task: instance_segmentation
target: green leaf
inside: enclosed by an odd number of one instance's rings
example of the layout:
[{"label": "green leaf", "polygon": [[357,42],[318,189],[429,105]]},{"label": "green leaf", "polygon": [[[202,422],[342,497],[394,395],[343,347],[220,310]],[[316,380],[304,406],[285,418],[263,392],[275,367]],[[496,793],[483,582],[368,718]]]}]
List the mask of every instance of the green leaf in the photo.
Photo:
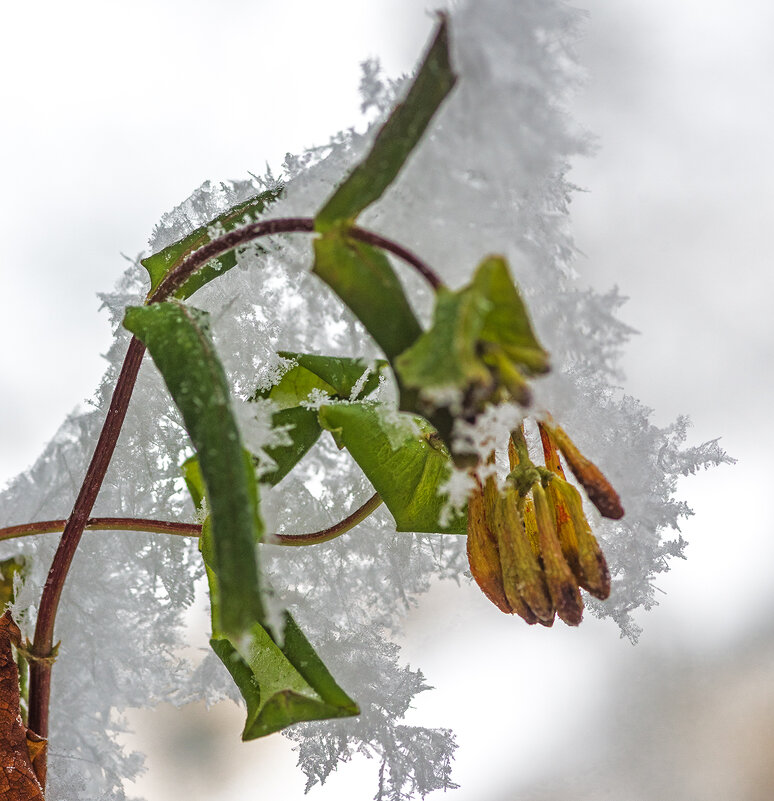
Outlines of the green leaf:
[{"label": "green leaf", "polygon": [[218,629],[237,638],[249,631],[255,619],[261,619],[263,614],[255,547],[262,534],[258,508],[256,483],[252,459],[246,458],[232,410],[226,378],[209,336],[208,313],[174,302],[127,308],[123,325],[146,345],[183,417],[184,423],[198,456],[212,518],[213,556],[222,593]]},{"label": "green leaf", "polygon": [[313,391],[318,390],[338,399],[349,400],[354,390],[368,370],[368,375],[359,390],[358,397],[364,397],[375,390],[387,365],[386,361],[380,360],[370,363],[361,358],[338,357],[280,351],[278,356],[296,363],[281,376],[277,383],[268,388],[256,392],[255,398],[269,398],[284,409],[296,406],[307,400]]},{"label": "green leaf", "polygon": [[321,406],[318,413],[320,424],[332,433],[339,447],[346,447],[382,498],[395,519],[397,531],[430,532],[464,534],[467,529],[466,515],[459,515],[444,526],[439,519],[445,501],[439,494],[439,487],[448,479],[451,469],[450,456],[431,427],[424,419],[398,412],[391,408],[375,403],[351,403]]},{"label": "green leaf", "polygon": [[548,356],[536,339],[524,304],[502,257],[492,255],[479,264],[471,284],[455,292],[443,289],[438,291],[433,326],[395,360],[395,368],[405,386],[419,392],[419,411],[427,413],[444,438],[448,439],[454,417],[473,418],[489,403],[512,398],[527,406],[531,397],[526,378],[548,370]]},{"label": "green leaf", "polygon": [[485,299],[469,288],[454,292],[442,287],[437,293],[433,324],[429,330],[421,335],[413,345],[396,359],[395,363],[398,373],[407,386],[431,392],[441,392],[471,387],[484,388],[492,384],[491,373],[482,360],[477,348],[490,304]]},{"label": "green leaf", "polygon": [[193,502],[195,509],[200,510],[205,499],[206,494],[206,490],[199,463],[198,457],[193,455],[186,460],[181,467],[186,485]]},{"label": "green leaf", "polygon": [[404,101],[398,104],[377,135],[365,160],[358,165],[318,213],[315,226],[318,231],[324,232],[343,222],[351,224],[360,212],[379,198],[394,179],[423,134],[440,105],[454,85],[456,78],[450,66],[447,18],[443,14],[432,43]]},{"label": "green leaf", "polygon": [[315,261],[313,272],[330,286],[359,319],[390,360],[410,346],[421,334],[422,330],[413,312],[398,278],[384,253],[369,245],[350,239],[336,231],[316,239],[314,243]]},{"label": "green leaf", "polygon": [[316,442],[321,432],[316,411],[300,405],[315,391],[327,393],[333,399],[349,400],[357,386],[357,397],[365,397],[376,389],[387,364],[385,360],[377,360],[371,364],[362,359],[336,357],[280,351],[279,356],[295,361],[295,365],[285,372],[276,384],[255,394],[254,399],[269,398],[281,408],[272,415],[272,425],[274,429],[286,427],[289,440],[288,444],[265,448],[266,453],[277,465],[276,469],[261,475],[261,481],[273,485],[277,484],[295,465]]},{"label": "green leaf", "polygon": [[263,627],[256,623],[252,631],[249,643],[237,649],[233,641],[225,637],[214,636],[210,641],[212,648],[227,667],[247,704],[247,714],[242,740],[250,740],[270,734],[298,722],[354,716],[360,711],[356,703],[340,688],[289,613],[284,612],[284,640],[282,646],[278,646]]},{"label": "green leaf", "polygon": [[510,358],[524,372],[529,375],[547,372],[549,368],[548,355],[538,341],[531,324],[526,306],[510,274],[506,260],[499,256],[488,256],[479,266],[474,276],[472,289],[480,297],[486,299],[490,306],[480,335],[482,342],[501,346]]},{"label": "green leaf", "polygon": [[[210,591],[213,635],[210,641],[211,646],[231,674],[247,704],[247,716],[242,738],[249,740],[270,734],[291,724],[303,721],[344,717],[360,714],[358,706],[339,686],[288,612],[283,613],[284,630],[282,644],[278,645],[264,619],[254,620],[247,635],[237,638],[225,634],[219,627],[222,592],[212,558],[213,551],[211,518],[204,520],[200,544]],[[197,458],[193,456],[182,465],[185,479],[195,505],[199,508],[207,492]]]},{"label": "green leaf", "polygon": [[[141,260],[151,279],[151,295],[166,275],[191,253],[212,240],[210,229],[225,233],[236,228],[244,223],[245,218],[250,219],[261,213],[279,197],[283,190],[280,188],[267,190],[248,200],[236,205],[177,242],[170,245],[158,252]],[[209,262],[195,273],[175,292],[174,297],[181,299],[187,298],[202,286],[232,268],[236,263],[235,251],[230,251]]]},{"label": "green leaf", "polygon": [[[359,319],[390,360],[408,348],[421,335],[421,329],[402,288],[386,256],[378,249],[347,237],[346,230],[361,211],[379,198],[396,177],[457,79],[450,66],[447,18],[442,14],[434,39],[403,102],[398,104],[375,138],[370,152],[339,187],[317,215],[314,228],[324,235],[314,242],[315,258],[314,273],[330,286]],[[413,393],[407,393],[398,379],[402,407],[413,403]]]},{"label": "green leaf", "polygon": [[276,463],[276,469],[261,474],[260,481],[274,486],[282,480],[311,448],[319,438],[321,431],[315,410],[298,406],[281,410],[272,414],[272,428],[277,429],[286,427],[289,443],[265,448],[265,453]]}]

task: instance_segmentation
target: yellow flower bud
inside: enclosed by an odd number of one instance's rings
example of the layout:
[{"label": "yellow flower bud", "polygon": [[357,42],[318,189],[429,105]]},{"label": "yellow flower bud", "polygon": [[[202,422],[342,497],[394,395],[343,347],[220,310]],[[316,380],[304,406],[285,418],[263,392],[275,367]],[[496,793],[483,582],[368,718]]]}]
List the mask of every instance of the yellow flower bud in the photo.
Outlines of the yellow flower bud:
[{"label": "yellow flower bud", "polygon": [[492,504],[494,529],[498,542],[505,594],[513,607],[518,602],[524,602],[541,623],[548,624],[554,620],[554,605],[539,560],[533,549],[519,513],[517,503],[518,496],[514,488],[510,485],[503,496],[497,492]]},{"label": "yellow flower bud", "polygon": [[468,500],[468,519],[467,552],[471,572],[476,582],[489,600],[505,613],[509,613],[513,611],[504,591],[497,540],[489,526],[486,513],[483,488],[477,478],[475,488]]}]

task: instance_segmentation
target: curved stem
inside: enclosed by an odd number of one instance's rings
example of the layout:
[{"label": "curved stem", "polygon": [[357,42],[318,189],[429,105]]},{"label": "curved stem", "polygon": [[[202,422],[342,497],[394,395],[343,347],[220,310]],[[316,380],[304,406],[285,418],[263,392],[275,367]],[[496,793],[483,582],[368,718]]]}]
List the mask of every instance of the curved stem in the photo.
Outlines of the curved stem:
[{"label": "curved stem", "polygon": [[398,257],[416,269],[436,291],[444,286],[443,281],[430,267],[409,250],[390,240],[366,229],[353,226],[346,232],[350,237],[364,242],[370,245],[381,248]]},{"label": "curved stem", "polygon": [[[84,530],[96,531],[103,530],[135,531],[153,533],[162,533],[181,536],[200,537],[202,525],[163,520],[123,517],[94,517],[87,520]],[[370,515],[383,502],[379,494],[375,493],[362,505],[341,521],[328,528],[315,532],[297,535],[279,534],[272,535],[271,543],[287,546],[303,546],[323,543],[333,539],[350,530]],[[0,528],[0,540],[64,531],[68,521],[63,519],[56,519]]]},{"label": "curved stem", "polygon": [[365,519],[382,504],[382,498],[378,493],[374,493],[366,502],[345,518],[332,526],[323,530],[306,534],[295,535],[279,534],[273,534],[271,542],[287,546],[302,546],[323,543],[333,539],[350,530]]},{"label": "curved stem", "polygon": [[[264,236],[282,233],[315,233],[314,218],[281,218],[255,222],[229,232],[222,236],[212,240],[202,247],[190,254],[176,267],[168,273],[148,299],[148,303],[155,303],[167,299],[179,289],[191,275],[211,260],[237,247]],[[368,230],[353,226],[346,231],[348,236],[391,252],[416,269],[428,282],[436,290],[443,286],[441,279],[432,269],[414,254],[397,243]]]}]

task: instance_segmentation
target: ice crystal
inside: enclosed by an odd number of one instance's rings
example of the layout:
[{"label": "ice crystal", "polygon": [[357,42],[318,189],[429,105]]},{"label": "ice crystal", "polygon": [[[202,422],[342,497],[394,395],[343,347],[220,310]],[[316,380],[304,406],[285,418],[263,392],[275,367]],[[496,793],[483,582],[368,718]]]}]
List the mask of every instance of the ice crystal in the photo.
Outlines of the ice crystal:
[{"label": "ice crystal", "polygon": [[[654,577],[682,552],[683,540],[664,538],[690,510],[675,497],[677,477],[729,460],[715,442],[685,448],[686,420],[662,430],[650,423],[648,409],[610,384],[619,378],[617,357],[631,330],[615,316],[622,299],[615,291],[600,296],[582,286],[573,264],[575,250],[568,230],[567,207],[573,188],[565,178],[568,160],[587,146],[562,109],[578,78],[572,47],[581,14],[559,0],[473,0],[452,10],[451,39],[459,83],[397,181],[360,221],[422,255],[451,287],[462,285],[485,253],[504,254],[528,302],[539,337],[552,354],[553,373],[535,384],[537,408],[547,408],[618,488],[628,514],[622,521],[595,521],[614,578],[609,601],[588,601],[595,614],[613,618],[631,639],[638,634],[631,612],[654,605]],[[309,724],[291,729],[309,787],[326,779],[339,762],[361,752],[379,759],[377,800],[400,801],[453,785],[450,775],[454,741],[450,731],[403,725],[401,721],[414,696],[428,689],[419,671],[401,664],[398,649],[384,637],[399,630],[404,614],[437,577],[459,579],[467,570],[464,537],[398,534],[383,508],[357,529],[320,549],[262,547],[264,566],[276,594],[271,603],[289,607],[342,685],[361,705],[364,714],[355,719]],[[54,801],[124,798],[120,779],[136,775],[142,759],[122,752],[116,742],[122,708],[172,701],[236,696],[227,672],[210,656],[194,669],[178,657],[183,617],[203,568],[195,542],[159,535],[86,532],[65,589],[55,635],[63,641],[54,674],[49,798]],[[312,257],[309,239],[283,236],[238,253],[238,267],[200,290],[191,302],[212,313],[214,339],[237,398],[249,398],[289,367],[276,350],[379,357],[362,327],[309,272]],[[93,514],[193,519],[178,468],[192,449],[154,365],[145,360],[115,455]],[[2,492],[3,524],[68,516],[101,426],[129,336],[118,327],[108,370],[91,408],[69,417],[33,467]],[[278,487],[261,489],[267,531],[300,532],[328,526],[367,499],[372,489],[347,457],[324,437]],[[383,80],[375,63],[364,66],[363,107],[377,116],[364,134],[350,129],[323,146],[286,159],[281,180],[287,189],[271,216],[312,215],[365,150],[403,82]],[[160,221],[149,244],[158,251],[231,206],[278,182],[270,172],[248,181],[206,184]],[[47,535],[1,544],[0,558],[23,552],[31,568],[14,606],[23,631],[31,636],[37,603],[57,538]],[[148,289],[138,265],[132,264],[114,293],[101,296],[115,326],[128,302],[140,302]],[[480,450],[499,438],[490,427],[508,428],[520,411],[496,409],[474,429],[456,432]],[[267,409],[247,411],[236,401],[251,446],[258,454],[279,435],[269,427]],[[422,320],[429,319],[429,296],[416,277],[398,268]],[[469,484],[454,475],[447,486],[451,504],[459,504]]]}]

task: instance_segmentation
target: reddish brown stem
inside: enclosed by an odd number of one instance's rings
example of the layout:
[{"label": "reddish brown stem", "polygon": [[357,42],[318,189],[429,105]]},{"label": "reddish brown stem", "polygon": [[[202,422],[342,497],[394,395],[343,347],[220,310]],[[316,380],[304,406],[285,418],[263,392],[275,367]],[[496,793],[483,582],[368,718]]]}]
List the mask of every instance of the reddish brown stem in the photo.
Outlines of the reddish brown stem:
[{"label": "reddish brown stem", "polygon": [[[113,517],[90,517],[85,527],[86,531],[117,530],[127,531],[131,530],[155,533],[166,533],[185,536],[199,536],[201,531],[201,525],[152,519]],[[56,519],[22,524],[6,527],[0,529],[0,540],[12,539],[34,535],[59,532],[63,531],[67,523],[66,519]]]},{"label": "reddish brown stem", "polygon": [[[119,517],[94,517],[88,519],[85,530],[99,531],[103,530],[136,531],[194,537],[201,536],[201,524],[152,519]],[[342,520],[323,530],[302,534],[274,534],[271,539],[271,543],[289,546],[300,546],[324,543],[348,531],[371,514],[383,502],[378,493],[374,493],[367,501]],[[0,529],[0,540],[62,531],[68,522],[64,518],[16,525]]]},{"label": "reddish brown stem", "polygon": [[[66,576],[113,454],[144,353],[146,348],[138,339],[131,339],[99,439],[71,515],[64,529],[42,593],[34,638],[30,671],[29,728],[42,737],[48,738],[48,724],[51,674],[51,662],[47,661],[52,652],[55,616]],[[42,768],[42,782],[45,782],[45,764]]]},{"label": "reddish brown stem", "polygon": [[[187,256],[179,265],[169,272],[149,298],[149,303],[163,301],[172,295],[186,282],[189,277],[208,262],[239,246],[264,236],[276,234],[298,232],[315,233],[314,218],[280,218],[255,222],[229,232],[222,236],[213,240]],[[347,229],[348,236],[392,253],[416,269],[428,282],[436,290],[443,286],[441,279],[432,269],[414,254],[400,245],[373,232],[353,226]]]},{"label": "reddish brown stem", "polygon": [[426,264],[410,251],[398,244],[375,233],[358,227],[354,226],[346,232],[350,237],[390,252],[415,268],[436,291],[445,285],[439,276]]}]

